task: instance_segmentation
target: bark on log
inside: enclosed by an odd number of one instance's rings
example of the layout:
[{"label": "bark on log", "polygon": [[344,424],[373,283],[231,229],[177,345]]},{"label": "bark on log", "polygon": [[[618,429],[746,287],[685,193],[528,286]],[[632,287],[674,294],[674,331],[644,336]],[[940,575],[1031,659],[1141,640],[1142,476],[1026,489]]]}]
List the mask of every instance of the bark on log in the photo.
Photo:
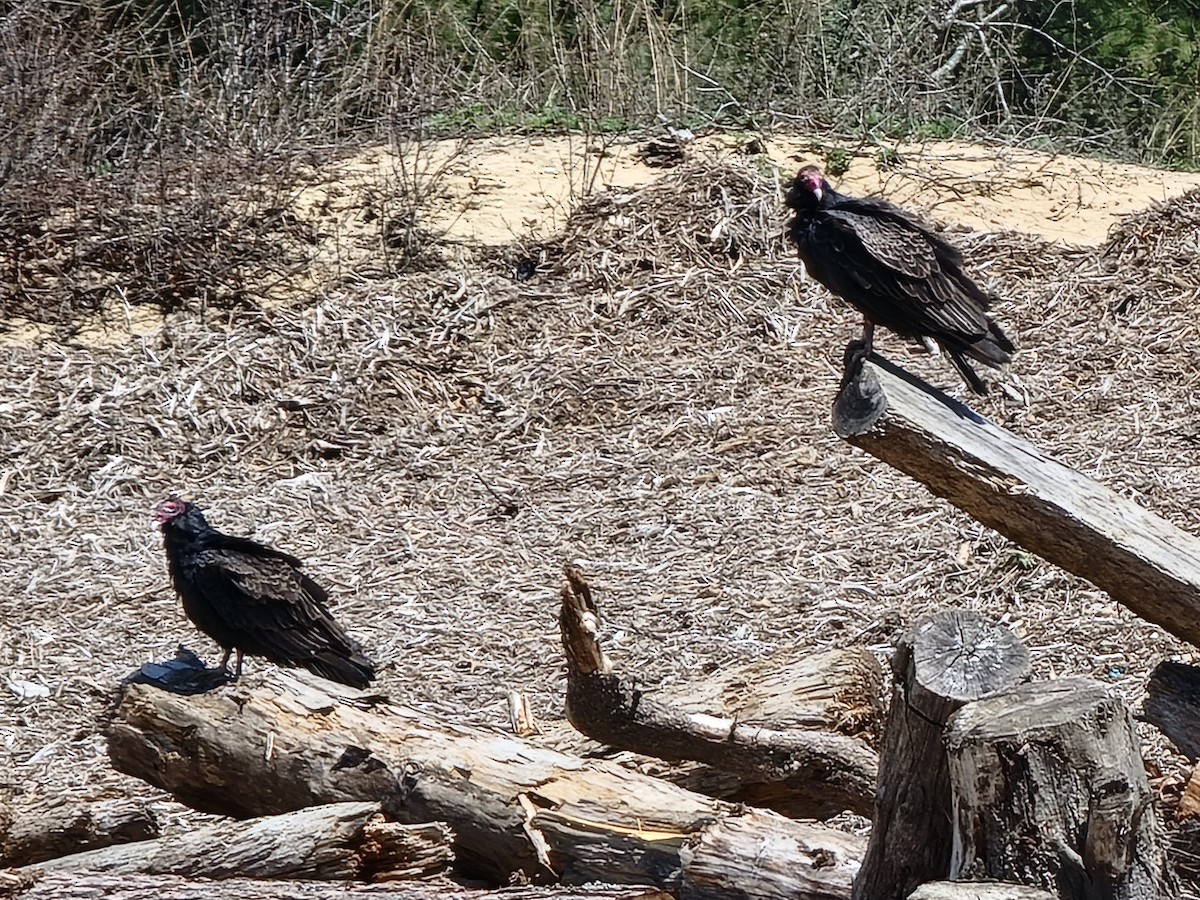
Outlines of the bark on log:
[{"label": "bark on log", "polygon": [[1143,618],[1200,647],[1200,539],[1042,453],[1030,443],[998,427],[887,360],[873,355],[837,396],[832,416],[835,433],[926,485],[934,493],[1037,555],[1093,583]]},{"label": "bark on log", "polygon": [[98,798],[82,796],[62,795],[0,803],[0,867],[17,867],[87,850],[155,838],[158,834],[158,824],[145,802],[125,797]]},{"label": "bark on log", "polygon": [[868,850],[853,889],[855,900],[900,900],[921,883],[947,876],[950,870],[951,811],[952,801],[949,771],[943,739],[946,722],[965,703],[1017,684],[1028,676],[1030,662],[1026,648],[1009,630],[992,624],[977,614],[964,611],[943,611],[919,621],[901,638],[892,659],[894,677],[892,698],[881,756],[879,783]]},{"label": "bark on log", "polygon": [[1147,685],[1146,697],[1143,702],[1142,717],[1160,730],[1183,755],[1194,761],[1200,758],[1200,668],[1164,659],[1153,671]]},{"label": "bark on log", "polygon": [[670,894],[647,888],[599,887],[569,889],[559,888],[510,888],[500,891],[468,889],[452,883],[405,883],[377,884],[280,880],[272,881],[236,878],[217,882],[169,876],[129,875],[121,876],[93,873],[47,873],[39,875],[5,873],[0,870],[0,895],[11,900],[195,900],[200,897],[210,900],[672,900]]},{"label": "bark on log", "polygon": [[1132,718],[1119,697],[1104,685],[1084,677],[1028,684],[965,706],[952,719],[946,737],[955,792],[954,855],[950,878],[991,878],[1055,890],[1060,897],[1075,900],[1140,900],[1177,897],[1156,829],[1156,817]]},{"label": "bark on log", "polygon": [[[148,780],[198,809],[241,816],[281,812],[320,803],[353,799],[381,800],[390,817],[402,822],[446,821],[456,834],[455,856],[463,868],[506,884],[512,875],[536,881],[643,883],[687,893],[692,872],[726,868],[732,883],[753,875],[762,847],[790,838],[797,855],[779,864],[790,875],[789,892],[799,898],[846,898],[863,849],[861,840],[836,830],[801,824],[764,811],[742,809],[606,763],[576,759],[515,738],[429,720],[414,711],[381,703],[367,710],[332,695],[345,689],[300,673],[277,672],[243,679],[236,686],[200,696],[178,696],[141,685],[127,686],[110,729],[109,754],[118,770]],[[726,860],[707,860],[705,835],[737,818],[742,845]],[[691,894],[699,898],[719,895],[702,883]],[[686,865],[680,854],[685,844],[696,849]],[[764,883],[774,875],[763,866]]]},{"label": "bark on log", "polygon": [[908,900],[1058,900],[1057,895],[1044,890],[1011,884],[971,882],[933,882],[923,885],[910,894]]},{"label": "bark on log", "polygon": [[783,786],[791,809],[801,816],[823,818],[848,809],[863,814],[870,812],[877,767],[877,755],[862,742],[840,735],[819,732],[787,731],[702,713],[689,713],[643,693],[632,682],[615,673],[598,640],[598,614],[588,586],[578,571],[568,566],[560,613],[560,629],[568,665],[566,709],[569,722],[585,735],[609,745],[669,760],[695,760],[735,774],[745,783]]},{"label": "bark on log", "polygon": [[239,877],[320,880],[391,880],[427,877],[443,871],[453,860],[450,829],[438,822],[411,826],[386,821],[378,802],[349,802],[330,804],[242,822],[214,822],[178,835],[89,851],[42,862],[28,868],[44,871],[168,875],[213,879]]}]

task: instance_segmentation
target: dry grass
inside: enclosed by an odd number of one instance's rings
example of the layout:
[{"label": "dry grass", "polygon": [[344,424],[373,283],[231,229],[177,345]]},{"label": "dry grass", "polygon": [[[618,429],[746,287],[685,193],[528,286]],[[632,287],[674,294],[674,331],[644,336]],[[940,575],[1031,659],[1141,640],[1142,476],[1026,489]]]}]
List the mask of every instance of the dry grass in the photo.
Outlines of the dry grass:
[{"label": "dry grass", "polygon": [[[117,680],[143,661],[169,656],[178,642],[212,652],[185,621],[168,586],[150,508],[171,490],[202,503],[218,528],[249,534],[302,556],[335,598],[337,614],[384,665],[380,683],[399,700],[454,721],[504,728],[506,689],[528,692],[542,718],[561,717],[564,673],[555,623],[562,563],[576,562],[597,589],[612,658],[651,686],[700,678],[723,665],[776,653],[865,643],[881,654],[919,614],[950,605],[979,610],[1014,627],[1030,644],[1038,676],[1084,673],[1114,684],[1136,703],[1148,672],[1163,655],[1195,653],[1079,579],[1039,561],[831,434],[827,414],[856,316],[805,278],[781,236],[782,208],[776,175],[749,162],[685,167],[627,195],[592,198],[576,212],[562,237],[536,249],[549,259],[530,282],[514,282],[503,259],[331,289],[307,302],[207,316],[176,311],[163,332],[106,349],[48,343],[37,350],[2,347],[0,513],[0,676],[46,685],[52,696],[30,703],[0,691],[0,746],[11,759],[10,782],[46,791],[127,781],[109,771],[100,728]],[[982,278],[1007,299],[995,312],[1022,349],[1014,367],[1031,403],[1019,407],[995,395],[974,404],[980,411],[1185,528],[1200,533],[1200,400],[1195,311],[1200,193],[1133,219],[1105,252],[1050,245],[1018,235],[956,234]],[[949,366],[883,337],[882,351],[940,385],[958,383]],[[1149,757],[1171,775],[1183,766],[1147,729]]]}]

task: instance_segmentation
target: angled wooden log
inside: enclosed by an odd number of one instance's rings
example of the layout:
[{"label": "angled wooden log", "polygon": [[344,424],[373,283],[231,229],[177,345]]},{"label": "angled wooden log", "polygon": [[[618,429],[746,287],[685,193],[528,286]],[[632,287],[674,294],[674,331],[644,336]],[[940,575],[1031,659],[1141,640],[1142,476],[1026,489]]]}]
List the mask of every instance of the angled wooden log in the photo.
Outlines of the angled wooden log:
[{"label": "angled wooden log", "polygon": [[1141,717],[1155,726],[1174,743],[1179,752],[1194,761],[1200,758],[1200,667],[1164,659],[1157,665],[1148,682]]},{"label": "angled wooden log", "polygon": [[1143,618],[1200,647],[1200,539],[1041,452],[1037,447],[1001,428],[887,360],[874,355],[846,381],[833,406],[833,428],[839,436],[907,474],[976,519],[1046,560],[1090,581]]},{"label": "angled wooden log", "polygon": [[298,811],[239,822],[213,822],[177,835],[87,851],[40,862],[27,868],[41,871],[168,875],[213,879],[237,877],[321,880],[391,880],[432,876],[447,868],[453,859],[450,830],[442,823],[404,825],[387,821],[378,802],[346,802],[306,808]]},{"label": "angled wooden log", "polygon": [[970,611],[946,610],[920,620],[902,636],[892,657],[893,688],[880,763],[879,783],[868,850],[854,887],[854,900],[903,900],[916,885],[949,876],[951,863],[952,799],[948,759],[943,742],[946,724],[952,714],[968,702],[1011,687],[1028,677],[1030,661],[1027,649],[1012,632]]},{"label": "angled wooden log", "polygon": [[517,887],[500,890],[472,890],[449,882],[417,883],[392,882],[388,884],[297,880],[271,880],[240,878],[215,881],[160,875],[116,875],[92,872],[36,873],[0,872],[0,895],[9,900],[196,900],[201,897],[210,900],[674,900],[670,895],[654,889],[622,887],[586,887],[574,888]]},{"label": "angled wooden log", "polygon": [[0,867],[8,866],[17,867],[87,850],[155,838],[159,834],[158,824],[145,801],[122,797],[106,797],[58,795],[29,800],[19,797],[0,802]]},{"label": "angled wooden log", "polygon": [[[695,760],[735,774],[748,783],[777,786],[776,794],[785,793],[789,810],[798,816],[822,818],[847,810],[867,814],[871,809],[878,763],[876,754],[861,741],[838,734],[773,727],[689,710],[663,701],[638,689],[636,685],[616,672],[602,650],[598,636],[598,612],[587,583],[578,571],[568,566],[560,610],[560,629],[568,666],[566,709],[569,721],[583,734],[609,745],[669,760]],[[878,681],[847,687],[851,696],[878,690]]]},{"label": "angled wooden log", "polygon": [[1115,691],[1089,678],[1073,677],[1029,684],[965,705],[951,719],[946,738],[955,797],[954,848],[950,879],[990,878],[1050,889],[1070,900],[1174,900],[1179,893],[1167,864],[1132,717]]},{"label": "angled wooden log", "polygon": [[[606,762],[577,759],[513,737],[432,720],[416,712],[306,674],[279,671],[241,679],[236,685],[193,697],[171,694],[148,685],[126,686],[109,730],[109,754],[118,770],[145,779],[198,809],[242,817],[277,813],[342,800],[379,800],[392,820],[411,823],[444,821],[454,830],[457,869],[502,883],[515,879],[576,884],[594,880],[660,887],[698,899],[729,895],[723,886],[711,887],[713,871],[725,871],[728,884],[745,886],[746,895],[770,897],[779,892],[811,900],[846,900],[864,846],[861,840],[845,833],[714,800]],[[769,863],[762,858],[765,847],[788,856]],[[692,871],[703,877],[693,886]]]}]

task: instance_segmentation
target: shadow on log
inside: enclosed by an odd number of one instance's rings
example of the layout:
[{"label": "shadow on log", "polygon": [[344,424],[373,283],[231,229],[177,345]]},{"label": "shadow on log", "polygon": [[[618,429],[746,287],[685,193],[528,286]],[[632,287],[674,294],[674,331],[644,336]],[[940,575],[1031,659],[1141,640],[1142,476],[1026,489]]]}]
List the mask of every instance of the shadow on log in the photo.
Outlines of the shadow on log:
[{"label": "shadow on log", "polygon": [[445,821],[455,833],[455,857],[462,871],[506,884],[513,878],[547,882],[583,883],[594,880],[661,887],[696,900],[730,896],[735,887],[749,896],[846,900],[863,848],[861,840],[842,832],[707,798],[609,763],[574,758],[516,738],[432,720],[418,713],[302,673],[277,672],[241,679],[236,686],[197,696],[174,695],[145,685],[126,686],[109,730],[109,754],[118,770],[151,782],[198,809],[240,816],[272,814],[344,800],[380,800],[390,819],[410,823]]},{"label": "shadow on log", "polygon": [[[560,628],[568,665],[566,710],[570,724],[589,737],[609,745],[668,760],[694,760],[736,775],[746,784],[779,786],[775,796],[796,816],[822,818],[847,810],[865,814],[870,812],[878,763],[875,753],[860,741],[837,734],[794,730],[786,731],[677,708],[640,691],[633,683],[616,673],[601,648],[598,637],[598,612],[587,583],[577,570],[568,566],[560,613]],[[851,686],[847,692],[860,695],[863,685]],[[877,682],[865,685],[868,694],[877,689]]]},{"label": "shadow on log", "polygon": [[1172,900],[1179,895],[1167,867],[1132,717],[1114,691],[1089,678],[1075,677],[1028,684],[964,706],[952,719],[946,736],[955,795],[954,855],[950,878],[986,878],[1017,882],[1054,890],[1063,898],[1092,900]]},{"label": "shadow on log", "polygon": [[1200,668],[1165,659],[1157,665],[1149,678],[1141,716],[1157,728],[1175,745],[1179,752],[1193,761],[1200,759]]},{"label": "shadow on log", "polygon": [[13,798],[6,803],[0,801],[0,867],[8,866],[17,867],[88,850],[155,838],[159,832],[158,824],[145,801],[122,797],[102,798],[69,795],[35,799]]},{"label": "shadow on log", "polygon": [[238,823],[222,821],[206,824],[179,835],[84,852],[42,862],[31,867],[40,871],[121,874],[179,875],[193,878],[224,879],[234,877],[321,880],[387,880],[423,878],[443,871],[453,860],[450,830],[442,824],[403,825],[386,821],[378,803],[355,802],[324,805]]},{"label": "shadow on log", "polygon": [[867,854],[854,885],[854,900],[903,900],[911,890],[924,882],[948,876],[951,867],[952,799],[948,761],[943,741],[946,724],[952,714],[970,701],[1013,686],[1028,677],[1030,666],[1028,651],[1013,633],[969,611],[942,611],[917,622],[899,641],[893,656],[893,690],[880,764],[879,785]]},{"label": "shadow on log", "polygon": [[1034,553],[1096,585],[1143,618],[1200,647],[1200,539],[1040,452],[1035,446],[996,425],[883,358],[873,355],[846,384],[833,404],[833,428],[838,435],[926,485],[935,494]]}]

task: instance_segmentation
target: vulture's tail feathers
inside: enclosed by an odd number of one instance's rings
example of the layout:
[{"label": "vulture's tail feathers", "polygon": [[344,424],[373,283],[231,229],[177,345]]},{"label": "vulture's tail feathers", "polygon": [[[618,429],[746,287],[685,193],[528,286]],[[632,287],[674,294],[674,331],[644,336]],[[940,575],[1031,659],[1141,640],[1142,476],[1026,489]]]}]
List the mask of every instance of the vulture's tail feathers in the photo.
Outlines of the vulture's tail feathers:
[{"label": "vulture's tail feathers", "polygon": [[955,367],[973,392],[980,395],[986,395],[988,391],[988,385],[974,370],[967,361],[961,348],[952,348],[946,347],[946,352]]},{"label": "vulture's tail feathers", "polygon": [[374,664],[361,653],[355,653],[350,656],[344,656],[331,651],[321,651],[302,664],[316,674],[337,682],[361,689],[367,689],[374,675]]}]

